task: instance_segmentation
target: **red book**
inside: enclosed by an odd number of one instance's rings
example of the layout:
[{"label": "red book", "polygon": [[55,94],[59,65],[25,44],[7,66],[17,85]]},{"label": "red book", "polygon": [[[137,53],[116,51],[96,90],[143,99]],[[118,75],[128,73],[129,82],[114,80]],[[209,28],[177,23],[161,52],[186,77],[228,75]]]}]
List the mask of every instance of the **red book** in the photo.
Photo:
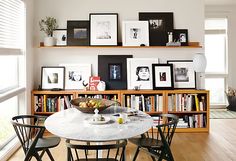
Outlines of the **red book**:
[{"label": "red book", "polygon": [[100,77],[98,76],[91,76],[89,79],[89,90],[94,91],[98,90],[97,89],[97,86],[100,81]]}]

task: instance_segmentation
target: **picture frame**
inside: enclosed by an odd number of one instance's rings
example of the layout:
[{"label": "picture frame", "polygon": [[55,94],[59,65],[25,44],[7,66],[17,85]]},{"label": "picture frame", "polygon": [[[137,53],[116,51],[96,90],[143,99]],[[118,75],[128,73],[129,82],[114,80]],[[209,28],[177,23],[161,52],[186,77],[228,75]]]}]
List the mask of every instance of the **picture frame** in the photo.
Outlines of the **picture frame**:
[{"label": "picture frame", "polygon": [[149,46],[149,36],[148,25],[148,21],[123,21],[122,24],[122,45],[125,46]]},{"label": "picture frame", "polygon": [[104,80],[106,84],[106,89],[115,90],[127,89],[127,58],[131,58],[134,56],[130,55],[98,55],[98,74],[103,82]]},{"label": "picture frame", "polygon": [[153,78],[153,89],[156,90],[169,90],[174,88],[173,77],[173,64],[152,64]]},{"label": "picture frame", "polygon": [[174,29],[173,32],[173,38],[174,42],[180,42],[181,44],[181,46],[188,46],[188,30],[186,29]]},{"label": "picture frame", "polygon": [[67,21],[67,45],[70,46],[89,46],[90,42],[90,25],[89,21],[85,20],[75,21],[68,20],[70,21]]},{"label": "picture frame", "polygon": [[64,89],[65,85],[65,67],[61,66],[42,66],[41,69],[41,85],[42,89],[53,90],[51,89],[56,89],[60,90]]},{"label": "picture frame", "polygon": [[168,32],[172,32],[174,28],[173,17],[173,12],[139,12],[139,20],[142,21],[148,21],[149,23],[149,40],[150,46],[166,46],[166,44],[168,41]]},{"label": "picture frame", "polygon": [[56,40],[56,46],[66,46],[67,44],[67,29],[57,29],[53,30],[53,36]]},{"label": "picture frame", "polygon": [[153,89],[153,85],[152,68],[152,64],[154,63],[158,63],[158,58],[127,58],[127,79],[128,89]]},{"label": "picture frame", "polygon": [[196,89],[196,72],[194,70],[193,65],[193,61],[191,60],[168,60],[167,63],[169,64],[173,64],[173,69],[174,87],[176,89]]},{"label": "picture frame", "polygon": [[91,33],[90,31],[90,45],[93,46],[117,46],[118,42],[118,14],[116,13],[90,13],[89,16]]},{"label": "picture frame", "polygon": [[87,84],[89,83],[89,79],[91,75],[91,64],[61,64],[58,66],[64,66],[65,68],[65,89],[84,89]]}]

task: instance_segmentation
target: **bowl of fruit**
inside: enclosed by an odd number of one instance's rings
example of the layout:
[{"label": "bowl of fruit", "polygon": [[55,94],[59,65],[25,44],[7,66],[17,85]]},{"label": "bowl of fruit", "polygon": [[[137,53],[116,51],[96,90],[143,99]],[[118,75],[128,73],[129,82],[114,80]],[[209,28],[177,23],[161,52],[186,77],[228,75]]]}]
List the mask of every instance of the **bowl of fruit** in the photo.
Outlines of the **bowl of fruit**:
[{"label": "bowl of fruit", "polygon": [[94,113],[94,110],[97,108],[99,111],[100,112],[111,106],[116,104],[118,102],[114,101],[105,99],[89,98],[78,98],[71,100],[71,103],[72,107],[76,108],[80,111],[84,113]]}]

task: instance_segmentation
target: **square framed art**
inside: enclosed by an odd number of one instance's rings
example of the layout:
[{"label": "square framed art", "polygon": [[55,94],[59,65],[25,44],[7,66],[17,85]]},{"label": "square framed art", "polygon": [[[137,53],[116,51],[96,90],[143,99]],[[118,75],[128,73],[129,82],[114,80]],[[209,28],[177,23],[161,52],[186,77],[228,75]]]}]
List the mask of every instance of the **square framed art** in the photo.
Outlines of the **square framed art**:
[{"label": "square framed art", "polygon": [[179,89],[195,89],[196,87],[196,74],[193,68],[193,61],[191,60],[170,60],[166,62],[169,64],[173,64],[173,70],[174,84],[174,88]]},{"label": "square framed art", "polygon": [[186,29],[174,29],[173,34],[173,38],[174,42],[180,42],[181,44],[181,46],[188,46],[188,30]]},{"label": "square framed art", "polygon": [[90,19],[90,30],[91,28],[90,37],[90,45],[99,46],[104,46],[108,45],[113,46],[117,46],[118,42],[118,14],[116,13],[90,13],[89,17]]},{"label": "square framed art", "polygon": [[56,46],[66,46],[67,44],[67,30],[65,29],[56,29],[54,30],[53,31],[53,37],[56,38]]}]

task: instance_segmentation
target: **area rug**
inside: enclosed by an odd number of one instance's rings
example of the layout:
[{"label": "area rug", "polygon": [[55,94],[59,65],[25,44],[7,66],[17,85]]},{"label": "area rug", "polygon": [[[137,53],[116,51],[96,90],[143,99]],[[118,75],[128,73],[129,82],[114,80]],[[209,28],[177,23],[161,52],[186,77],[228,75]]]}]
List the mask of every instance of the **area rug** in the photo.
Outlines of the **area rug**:
[{"label": "area rug", "polygon": [[216,109],[218,110],[210,110],[210,119],[236,119],[236,112],[232,111],[229,111],[225,109],[219,109],[221,110]]}]

